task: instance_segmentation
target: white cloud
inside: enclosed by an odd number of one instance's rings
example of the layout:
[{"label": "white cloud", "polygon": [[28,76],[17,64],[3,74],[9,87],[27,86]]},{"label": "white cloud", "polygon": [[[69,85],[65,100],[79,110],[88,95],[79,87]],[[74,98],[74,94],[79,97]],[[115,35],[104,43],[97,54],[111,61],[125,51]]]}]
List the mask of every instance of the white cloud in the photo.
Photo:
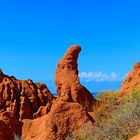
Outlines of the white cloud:
[{"label": "white cloud", "polygon": [[101,82],[106,81],[110,82],[121,81],[126,77],[124,76],[120,76],[120,74],[116,74],[118,73],[113,72],[110,74],[103,73],[102,71],[97,71],[95,72],[83,72],[79,73],[79,77],[81,81],[87,82],[92,81]]}]

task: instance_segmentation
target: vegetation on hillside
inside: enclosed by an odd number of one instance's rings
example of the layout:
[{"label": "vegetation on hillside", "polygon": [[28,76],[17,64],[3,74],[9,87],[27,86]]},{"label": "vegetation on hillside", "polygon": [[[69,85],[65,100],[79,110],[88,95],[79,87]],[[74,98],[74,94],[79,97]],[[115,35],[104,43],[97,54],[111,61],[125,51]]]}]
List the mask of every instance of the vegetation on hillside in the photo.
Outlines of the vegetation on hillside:
[{"label": "vegetation on hillside", "polygon": [[140,92],[132,91],[132,93],[123,97],[124,98],[118,98],[118,94],[117,91],[110,91],[106,92],[103,92],[97,95],[97,99],[101,101],[103,103],[100,108],[98,108],[95,112],[96,116],[95,119],[95,123],[93,127],[94,128],[88,128],[88,126],[85,126],[85,132],[80,134],[78,137],[78,140],[127,140],[133,136],[140,132]]}]

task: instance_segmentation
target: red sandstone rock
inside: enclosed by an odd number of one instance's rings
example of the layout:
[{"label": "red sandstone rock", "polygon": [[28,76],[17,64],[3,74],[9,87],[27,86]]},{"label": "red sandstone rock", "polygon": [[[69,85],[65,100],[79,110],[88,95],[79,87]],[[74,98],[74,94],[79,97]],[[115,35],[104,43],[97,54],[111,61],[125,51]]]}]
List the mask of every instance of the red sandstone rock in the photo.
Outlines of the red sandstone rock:
[{"label": "red sandstone rock", "polygon": [[3,74],[3,73],[0,69],[0,140],[13,140],[15,134],[21,136],[22,123],[20,122],[24,119],[33,119],[34,114],[35,114],[40,111],[40,107],[42,106],[43,107],[47,110],[37,116],[36,114],[36,118],[47,114],[50,110],[52,103],[48,104],[55,98],[53,96],[48,89],[45,84],[36,83],[36,84],[31,81],[33,80],[18,80],[12,76],[11,77]]},{"label": "red sandstone rock", "polygon": [[122,92],[127,93],[128,93],[134,90],[139,90],[140,92],[140,62],[139,62],[137,63],[136,63],[134,67],[130,73],[128,74],[126,78],[122,84],[121,89]]},{"label": "red sandstone rock", "polygon": [[58,99],[57,99],[52,106],[51,110],[48,114],[48,115],[35,120],[24,120],[23,131],[22,129],[23,138],[25,138],[25,140],[63,140],[67,137],[72,133],[76,133],[80,128],[85,123],[92,126],[93,122],[94,122],[93,120],[88,114],[85,110],[79,103],[67,102],[61,101]]},{"label": "red sandstone rock", "polygon": [[8,112],[6,111],[0,114],[0,140],[13,140],[15,135],[19,135],[20,137],[21,133],[22,123],[18,121],[15,117],[12,112]]},{"label": "red sandstone rock", "polygon": [[140,134],[139,134],[135,136],[130,139],[131,140],[140,140]]},{"label": "red sandstone rock", "polygon": [[4,75],[1,69],[0,70],[0,82],[3,80],[4,76]]},{"label": "red sandstone rock", "polygon": [[[51,107],[51,109],[47,115],[34,120],[26,120],[22,121],[24,122],[22,133],[25,140],[64,140],[72,133],[74,134],[80,130],[81,128],[85,123],[90,126],[92,126],[94,122],[93,118],[89,115],[87,111],[92,110],[93,106],[96,102],[95,100],[87,89],[81,85],[78,76],[77,61],[78,55],[81,49],[79,46],[73,46],[68,49],[68,50],[65,55],[60,61],[57,68],[55,79],[56,84],[57,88],[58,97],[54,102]],[[39,117],[41,113],[42,113],[47,110],[45,109],[47,108],[43,107],[35,114],[34,113],[34,118]]]},{"label": "red sandstone rock", "polygon": [[92,110],[93,109],[93,105],[97,102],[95,100],[90,93],[85,87],[80,84],[80,81],[78,75],[78,66],[77,62],[78,56],[81,50],[80,46],[76,45],[74,45],[69,48],[64,56],[59,62],[57,68],[56,74],[55,77],[55,81],[57,88],[57,92],[59,97],[61,101],[72,102],[79,102],[82,106],[88,110]]},{"label": "red sandstone rock", "polygon": [[29,99],[25,96],[21,96],[20,99],[20,108],[19,117],[21,121],[24,119],[33,119],[33,110],[31,108]]},{"label": "red sandstone rock", "polygon": [[51,107],[53,103],[53,100],[52,102],[48,102],[46,106],[40,106],[40,107],[36,113],[35,112],[33,116],[35,119],[43,116],[44,115],[49,113],[51,109]]},{"label": "red sandstone rock", "polygon": [[43,106],[52,101],[54,98],[45,84],[40,83],[36,83],[37,90],[38,94],[39,102],[40,100],[40,105]]},{"label": "red sandstone rock", "polygon": [[33,80],[18,80],[12,76],[11,77],[3,74],[1,70],[0,73],[0,112],[9,111],[13,113],[16,118],[20,120],[25,119],[33,119],[33,115],[37,112],[40,106],[46,106],[47,103],[51,102],[54,98],[52,94],[50,92],[45,84],[36,83],[36,84],[31,81]]},{"label": "red sandstone rock", "polygon": [[[92,126],[94,122],[93,118],[88,114],[88,111],[92,111],[93,107],[96,103],[96,101],[91,94],[85,87],[81,85],[78,76],[78,66],[77,61],[79,53],[82,49],[76,45],[69,48],[65,55],[60,61],[57,68],[55,79],[56,84],[57,88],[58,96],[56,100],[55,99],[48,89],[45,84],[36,83],[36,84],[31,81],[33,80],[17,80],[16,78],[7,76],[0,71],[0,114],[5,113],[8,111],[13,115],[13,119],[8,122],[2,120],[2,126],[10,132],[6,137],[6,132],[2,130],[0,126],[0,131],[2,131],[2,140],[11,140],[14,133],[21,135],[15,128],[18,127],[18,130],[21,131],[21,125],[18,124],[19,120],[23,122],[22,131],[22,135],[25,140],[65,140],[69,135],[74,134],[80,130],[85,123],[89,126]],[[7,127],[13,122],[13,126],[11,130]]]}]

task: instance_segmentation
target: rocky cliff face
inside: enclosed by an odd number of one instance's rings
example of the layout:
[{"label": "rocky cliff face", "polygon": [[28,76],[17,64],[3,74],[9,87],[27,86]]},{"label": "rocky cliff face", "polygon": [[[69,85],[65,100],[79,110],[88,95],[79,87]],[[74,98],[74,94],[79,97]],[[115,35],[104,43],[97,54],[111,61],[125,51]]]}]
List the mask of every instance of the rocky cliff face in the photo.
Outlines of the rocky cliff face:
[{"label": "rocky cliff face", "polygon": [[35,83],[34,84],[32,80],[18,80],[12,76],[12,77],[5,75],[4,75],[1,70],[0,75],[0,110],[1,112],[8,111],[13,113],[16,118],[20,120],[25,119],[33,119],[34,115],[34,113],[36,113],[41,106],[46,106],[47,103],[51,102],[54,98],[52,94],[50,92],[45,84]]},{"label": "rocky cliff face", "polygon": [[140,140],[140,134],[139,134],[135,136],[128,140]]},{"label": "rocky cliff face", "polygon": [[[0,70],[0,124],[1,122],[0,129],[0,140],[13,140],[14,135],[22,135],[21,132],[23,123],[22,122],[23,119],[31,119],[39,117],[46,114],[49,112],[47,107],[48,103],[50,106],[55,98],[50,92],[45,84],[37,83],[33,83],[33,81],[31,80],[18,80],[14,77],[3,74],[2,70]],[[42,107],[46,108],[43,111],[39,108],[44,108]]]},{"label": "rocky cliff face", "polygon": [[93,118],[89,115],[88,111],[93,111],[93,107],[96,103],[96,100],[92,96],[92,95],[85,87],[81,85],[78,76],[78,66],[77,61],[79,53],[81,50],[80,46],[76,45],[70,47],[64,56],[59,62],[56,72],[55,80],[57,88],[58,97],[56,98],[52,95],[45,84],[35,83],[31,80],[17,80],[16,78],[5,75],[0,70],[0,124],[1,122],[0,129],[0,140],[12,140],[15,134],[21,136],[26,140],[65,140],[69,135],[74,134],[86,123],[88,126],[92,126],[94,122]]},{"label": "rocky cliff face", "polygon": [[139,90],[140,92],[140,62],[136,63],[132,70],[127,76],[123,83],[122,82],[121,90],[122,92],[127,93],[128,93],[134,90]]}]

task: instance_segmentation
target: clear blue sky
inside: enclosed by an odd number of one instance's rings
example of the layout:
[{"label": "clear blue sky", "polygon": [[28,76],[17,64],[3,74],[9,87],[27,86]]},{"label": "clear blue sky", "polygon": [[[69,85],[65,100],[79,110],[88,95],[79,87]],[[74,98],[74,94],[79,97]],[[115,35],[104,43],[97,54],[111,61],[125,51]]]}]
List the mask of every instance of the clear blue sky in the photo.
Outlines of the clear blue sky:
[{"label": "clear blue sky", "polygon": [[6,74],[13,75],[20,79],[26,79],[30,78],[36,81],[53,81],[57,63],[63,55],[68,47],[73,44],[78,44],[83,48],[79,58],[79,72],[90,72],[101,71],[106,74],[114,72],[122,76],[130,71],[135,62],[140,61],[140,2],[135,0],[64,0],[5,0],[0,2],[0,67]]}]

